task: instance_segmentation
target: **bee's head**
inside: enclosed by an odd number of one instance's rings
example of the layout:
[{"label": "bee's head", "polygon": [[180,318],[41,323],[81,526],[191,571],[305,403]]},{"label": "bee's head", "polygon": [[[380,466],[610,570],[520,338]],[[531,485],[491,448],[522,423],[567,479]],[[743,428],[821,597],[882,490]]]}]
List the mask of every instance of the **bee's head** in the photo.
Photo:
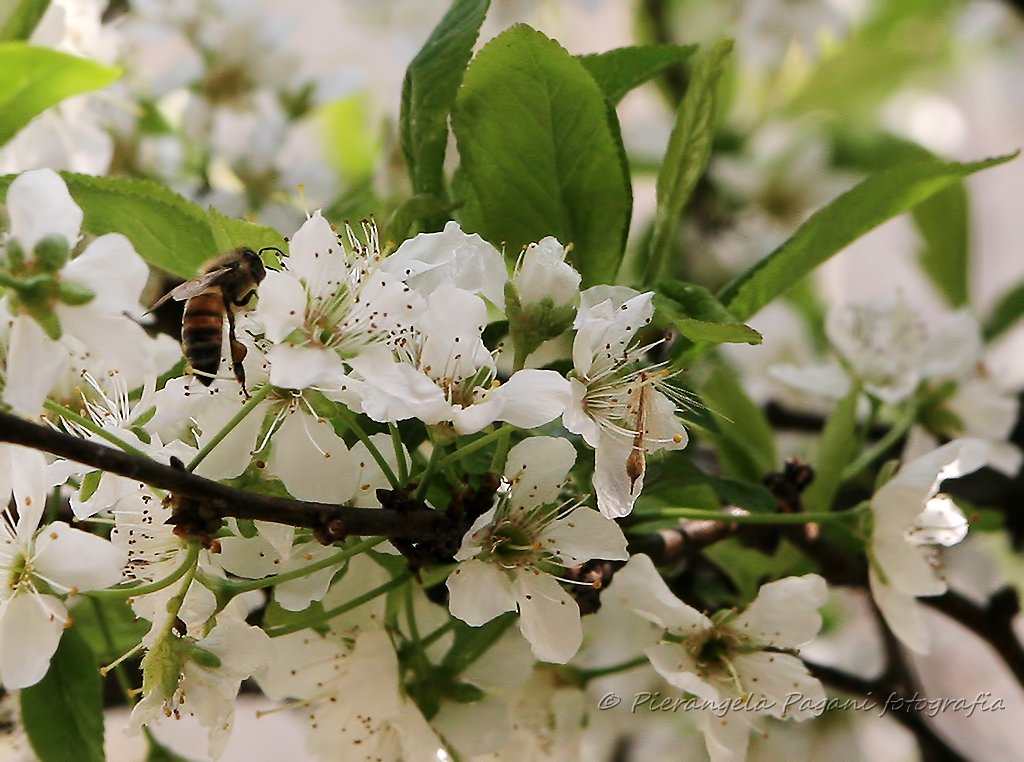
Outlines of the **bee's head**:
[{"label": "bee's head", "polygon": [[251,276],[256,283],[262,282],[266,275],[266,268],[260,256],[253,250],[247,247],[242,249],[242,255],[243,261]]}]

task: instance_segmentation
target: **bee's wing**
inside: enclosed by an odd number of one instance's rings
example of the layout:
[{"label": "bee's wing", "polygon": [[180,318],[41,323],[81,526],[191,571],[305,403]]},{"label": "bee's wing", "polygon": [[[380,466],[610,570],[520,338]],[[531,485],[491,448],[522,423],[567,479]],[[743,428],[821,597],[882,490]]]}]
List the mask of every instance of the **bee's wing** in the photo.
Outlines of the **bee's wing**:
[{"label": "bee's wing", "polygon": [[169,300],[182,301],[189,299],[202,293],[215,284],[217,280],[233,268],[225,267],[204,274],[198,278],[180,284],[162,297],[147,310],[146,315],[152,312]]}]

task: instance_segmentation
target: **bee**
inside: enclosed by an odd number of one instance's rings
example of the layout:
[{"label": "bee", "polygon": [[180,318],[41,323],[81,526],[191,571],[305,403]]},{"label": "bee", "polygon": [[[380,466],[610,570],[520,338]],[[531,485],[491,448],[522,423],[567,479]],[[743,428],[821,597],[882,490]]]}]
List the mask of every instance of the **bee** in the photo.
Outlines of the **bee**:
[{"label": "bee", "polygon": [[151,312],[169,299],[186,302],[183,313],[181,338],[183,352],[193,372],[206,387],[212,383],[220,364],[223,342],[223,322],[226,313],[229,327],[229,346],[233,372],[241,387],[243,395],[248,399],[243,362],[247,352],[246,346],[237,340],[235,332],[235,308],[246,306],[257,292],[258,285],[266,277],[266,269],[258,253],[247,247],[240,247],[208,260],[201,268],[199,277],[177,286],[153,305]]}]

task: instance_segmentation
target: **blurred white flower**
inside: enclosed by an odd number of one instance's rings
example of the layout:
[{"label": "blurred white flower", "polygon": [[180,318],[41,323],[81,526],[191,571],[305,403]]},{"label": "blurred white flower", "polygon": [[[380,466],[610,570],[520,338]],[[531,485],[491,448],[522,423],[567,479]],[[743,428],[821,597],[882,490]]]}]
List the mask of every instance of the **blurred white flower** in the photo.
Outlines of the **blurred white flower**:
[{"label": "blurred white flower", "polygon": [[902,642],[916,652],[924,653],[928,650],[930,638],[915,597],[942,595],[948,588],[937,567],[935,545],[952,546],[963,540],[968,530],[966,518],[951,499],[940,492],[942,482],[977,470],[986,464],[988,453],[987,445],[980,440],[960,439],[949,443],[901,467],[897,474],[876,492],[870,502],[873,519],[870,547],[869,580],[872,594],[889,627]]},{"label": "blurred white flower", "polygon": [[[818,610],[827,598],[827,585],[819,575],[788,577],[762,586],[756,599],[740,614],[734,609],[719,611],[711,619],[681,601],[671,592],[647,555],[637,554],[615,575],[608,591],[637,613],[664,630],[661,643],[645,649],[653,667],[672,685],[709,704],[699,709],[698,727],[703,732],[709,755],[714,762],[744,759],[753,722],[759,714],[801,721],[815,715],[810,705],[825,701],[825,692],[820,682],[810,675],[794,651],[816,636],[822,623]],[[794,705],[790,698],[796,695],[808,703]],[[721,706],[732,706],[731,710],[719,711]]]}]

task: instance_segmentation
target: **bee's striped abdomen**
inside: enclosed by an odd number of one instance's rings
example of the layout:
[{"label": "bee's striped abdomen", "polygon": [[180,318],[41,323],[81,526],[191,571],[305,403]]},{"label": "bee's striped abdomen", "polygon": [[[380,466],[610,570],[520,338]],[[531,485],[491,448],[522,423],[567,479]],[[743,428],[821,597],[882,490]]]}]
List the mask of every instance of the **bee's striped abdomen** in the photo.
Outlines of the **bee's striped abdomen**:
[{"label": "bee's striped abdomen", "polygon": [[186,302],[182,323],[182,342],[183,352],[203,385],[210,386],[220,364],[223,341],[224,301],[220,289],[214,289],[192,297]]}]

